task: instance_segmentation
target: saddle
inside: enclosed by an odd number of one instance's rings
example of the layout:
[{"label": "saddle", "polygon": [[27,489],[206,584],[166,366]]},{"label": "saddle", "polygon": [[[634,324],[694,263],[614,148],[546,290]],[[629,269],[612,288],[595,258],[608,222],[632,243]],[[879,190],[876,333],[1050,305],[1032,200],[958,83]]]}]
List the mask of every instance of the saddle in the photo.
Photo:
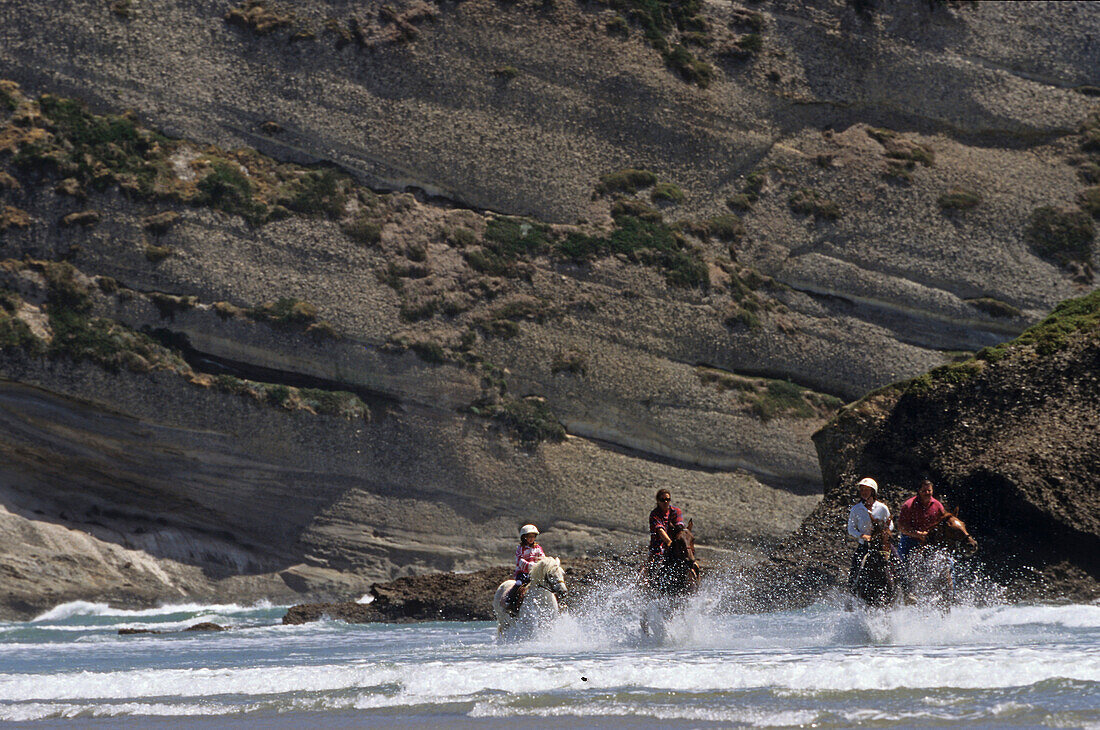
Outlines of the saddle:
[{"label": "saddle", "polygon": [[517,583],[506,595],[504,601],[504,605],[511,615],[515,616],[518,612],[522,604],[530,584],[522,584]]}]

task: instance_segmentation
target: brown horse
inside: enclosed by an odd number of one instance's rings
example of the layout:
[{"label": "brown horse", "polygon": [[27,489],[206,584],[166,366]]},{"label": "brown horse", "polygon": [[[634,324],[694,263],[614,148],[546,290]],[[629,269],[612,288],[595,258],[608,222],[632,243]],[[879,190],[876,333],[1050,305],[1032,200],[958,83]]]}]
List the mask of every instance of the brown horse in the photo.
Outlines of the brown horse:
[{"label": "brown horse", "polygon": [[698,588],[699,576],[699,568],[695,555],[695,544],[692,532],[693,520],[689,520],[687,527],[674,527],[670,532],[671,543],[666,549],[664,557],[650,566],[648,578],[648,592],[653,595],[670,596],[684,596],[695,592]]},{"label": "brown horse", "polygon": [[950,603],[954,597],[953,568],[956,556],[970,556],[978,549],[978,543],[969,533],[964,522],[955,514],[948,512],[929,530],[925,543],[910,550],[906,561],[911,584],[915,593],[942,604]]},{"label": "brown horse", "polygon": [[901,582],[899,575],[900,566],[891,541],[892,534],[886,524],[879,520],[873,520],[874,525],[866,551],[856,565],[856,571],[852,584],[852,593],[869,606],[878,607],[885,607],[893,603],[898,596]]},{"label": "brown horse", "polygon": [[969,533],[964,522],[954,513],[946,512],[936,524],[929,531],[925,545],[933,547],[945,547],[953,552],[962,553],[969,555],[974,553],[978,548],[978,543]]},{"label": "brown horse", "polygon": [[645,594],[651,599],[641,618],[641,628],[644,635],[661,637],[663,633],[663,624],[686,597],[695,593],[698,589],[700,572],[696,558],[694,537],[692,532],[693,520],[689,520],[686,527],[673,528],[669,535],[672,542],[666,549],[664,557],[648,566],[644,589]]}]

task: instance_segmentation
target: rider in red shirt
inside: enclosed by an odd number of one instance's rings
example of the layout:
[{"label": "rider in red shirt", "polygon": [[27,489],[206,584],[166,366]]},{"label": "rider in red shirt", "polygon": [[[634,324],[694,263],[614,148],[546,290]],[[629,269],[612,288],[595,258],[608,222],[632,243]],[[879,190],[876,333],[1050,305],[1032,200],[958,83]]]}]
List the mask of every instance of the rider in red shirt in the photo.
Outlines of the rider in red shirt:
[{"label": "rider in red shirt", "polygon": [[649,518],[649,525],[651,538],[649,548],[649,562],[653,562],[663,557],[665,549],[672,543],[670,533],[674,527],[685,527],[682,512],[679,508],[671,506],[671,496],[668,489],[660,489],[656,495],[657,506],[651,511]]},{"label": "rider in red shirt", "polygon": [[943,504],[933,497],[933,484],[929,478],[923,478],[916,494],[904,503],[899,513],[898,525],[901,536],[899,540],[899,552],[905,560],[912,549],[921,545],[927,540],[929,531],[941,521],[946,513]]}]

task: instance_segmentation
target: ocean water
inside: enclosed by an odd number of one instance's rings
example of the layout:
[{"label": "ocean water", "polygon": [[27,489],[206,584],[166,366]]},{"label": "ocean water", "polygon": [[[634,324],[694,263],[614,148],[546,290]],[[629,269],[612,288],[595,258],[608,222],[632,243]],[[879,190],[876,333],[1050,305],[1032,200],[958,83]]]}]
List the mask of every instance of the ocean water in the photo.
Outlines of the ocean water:
[{"label": "ocean water", "polygon": [[[618,588],[587,604],[574,606],[528,639],[500,640],[495,624],[482,622],[355,626],[329,620],[301,626],[281,626],[282,606],[186,605],[130,612],[88,603],[65,604],[28,622],[0,624],[0,722],[53,727],[578,727],[653,728],[660,727],[843,728],[1013,727],[1100,728],[1100,605],[959,605],[946,612],[915,606],[883,613],[848,611],[841,601],[822,603],[797,612],[749,614],[724,613],[721,595],[703,593],[659,624],[659,637],[645,637],[638,626],[642,600]],[[198,621],[212,621],[231,627],[219,633],[179,633]],[[149,628],[173,633],[119,636],[119,628]]]}]

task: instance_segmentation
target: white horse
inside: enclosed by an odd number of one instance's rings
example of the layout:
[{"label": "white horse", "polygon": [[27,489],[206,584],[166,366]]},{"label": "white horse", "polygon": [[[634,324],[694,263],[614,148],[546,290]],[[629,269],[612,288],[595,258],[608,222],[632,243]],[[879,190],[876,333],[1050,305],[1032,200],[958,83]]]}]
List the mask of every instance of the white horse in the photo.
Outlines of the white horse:
[{"label": "white horse", "polygon": [[515,580],[509,579],[500,584],[493,597],[493,608],[498,621],[498,634],[503,634],[515,628],[522,628],[529,632],[534,630],[537,626],[545,623],[559,614],[558,597],[564,597],[567,591],[563,571],[558,558],[543,557],[531,568],[529,588],[517,615],[513,616],[504,605],[506,595],[516,584]]}]

